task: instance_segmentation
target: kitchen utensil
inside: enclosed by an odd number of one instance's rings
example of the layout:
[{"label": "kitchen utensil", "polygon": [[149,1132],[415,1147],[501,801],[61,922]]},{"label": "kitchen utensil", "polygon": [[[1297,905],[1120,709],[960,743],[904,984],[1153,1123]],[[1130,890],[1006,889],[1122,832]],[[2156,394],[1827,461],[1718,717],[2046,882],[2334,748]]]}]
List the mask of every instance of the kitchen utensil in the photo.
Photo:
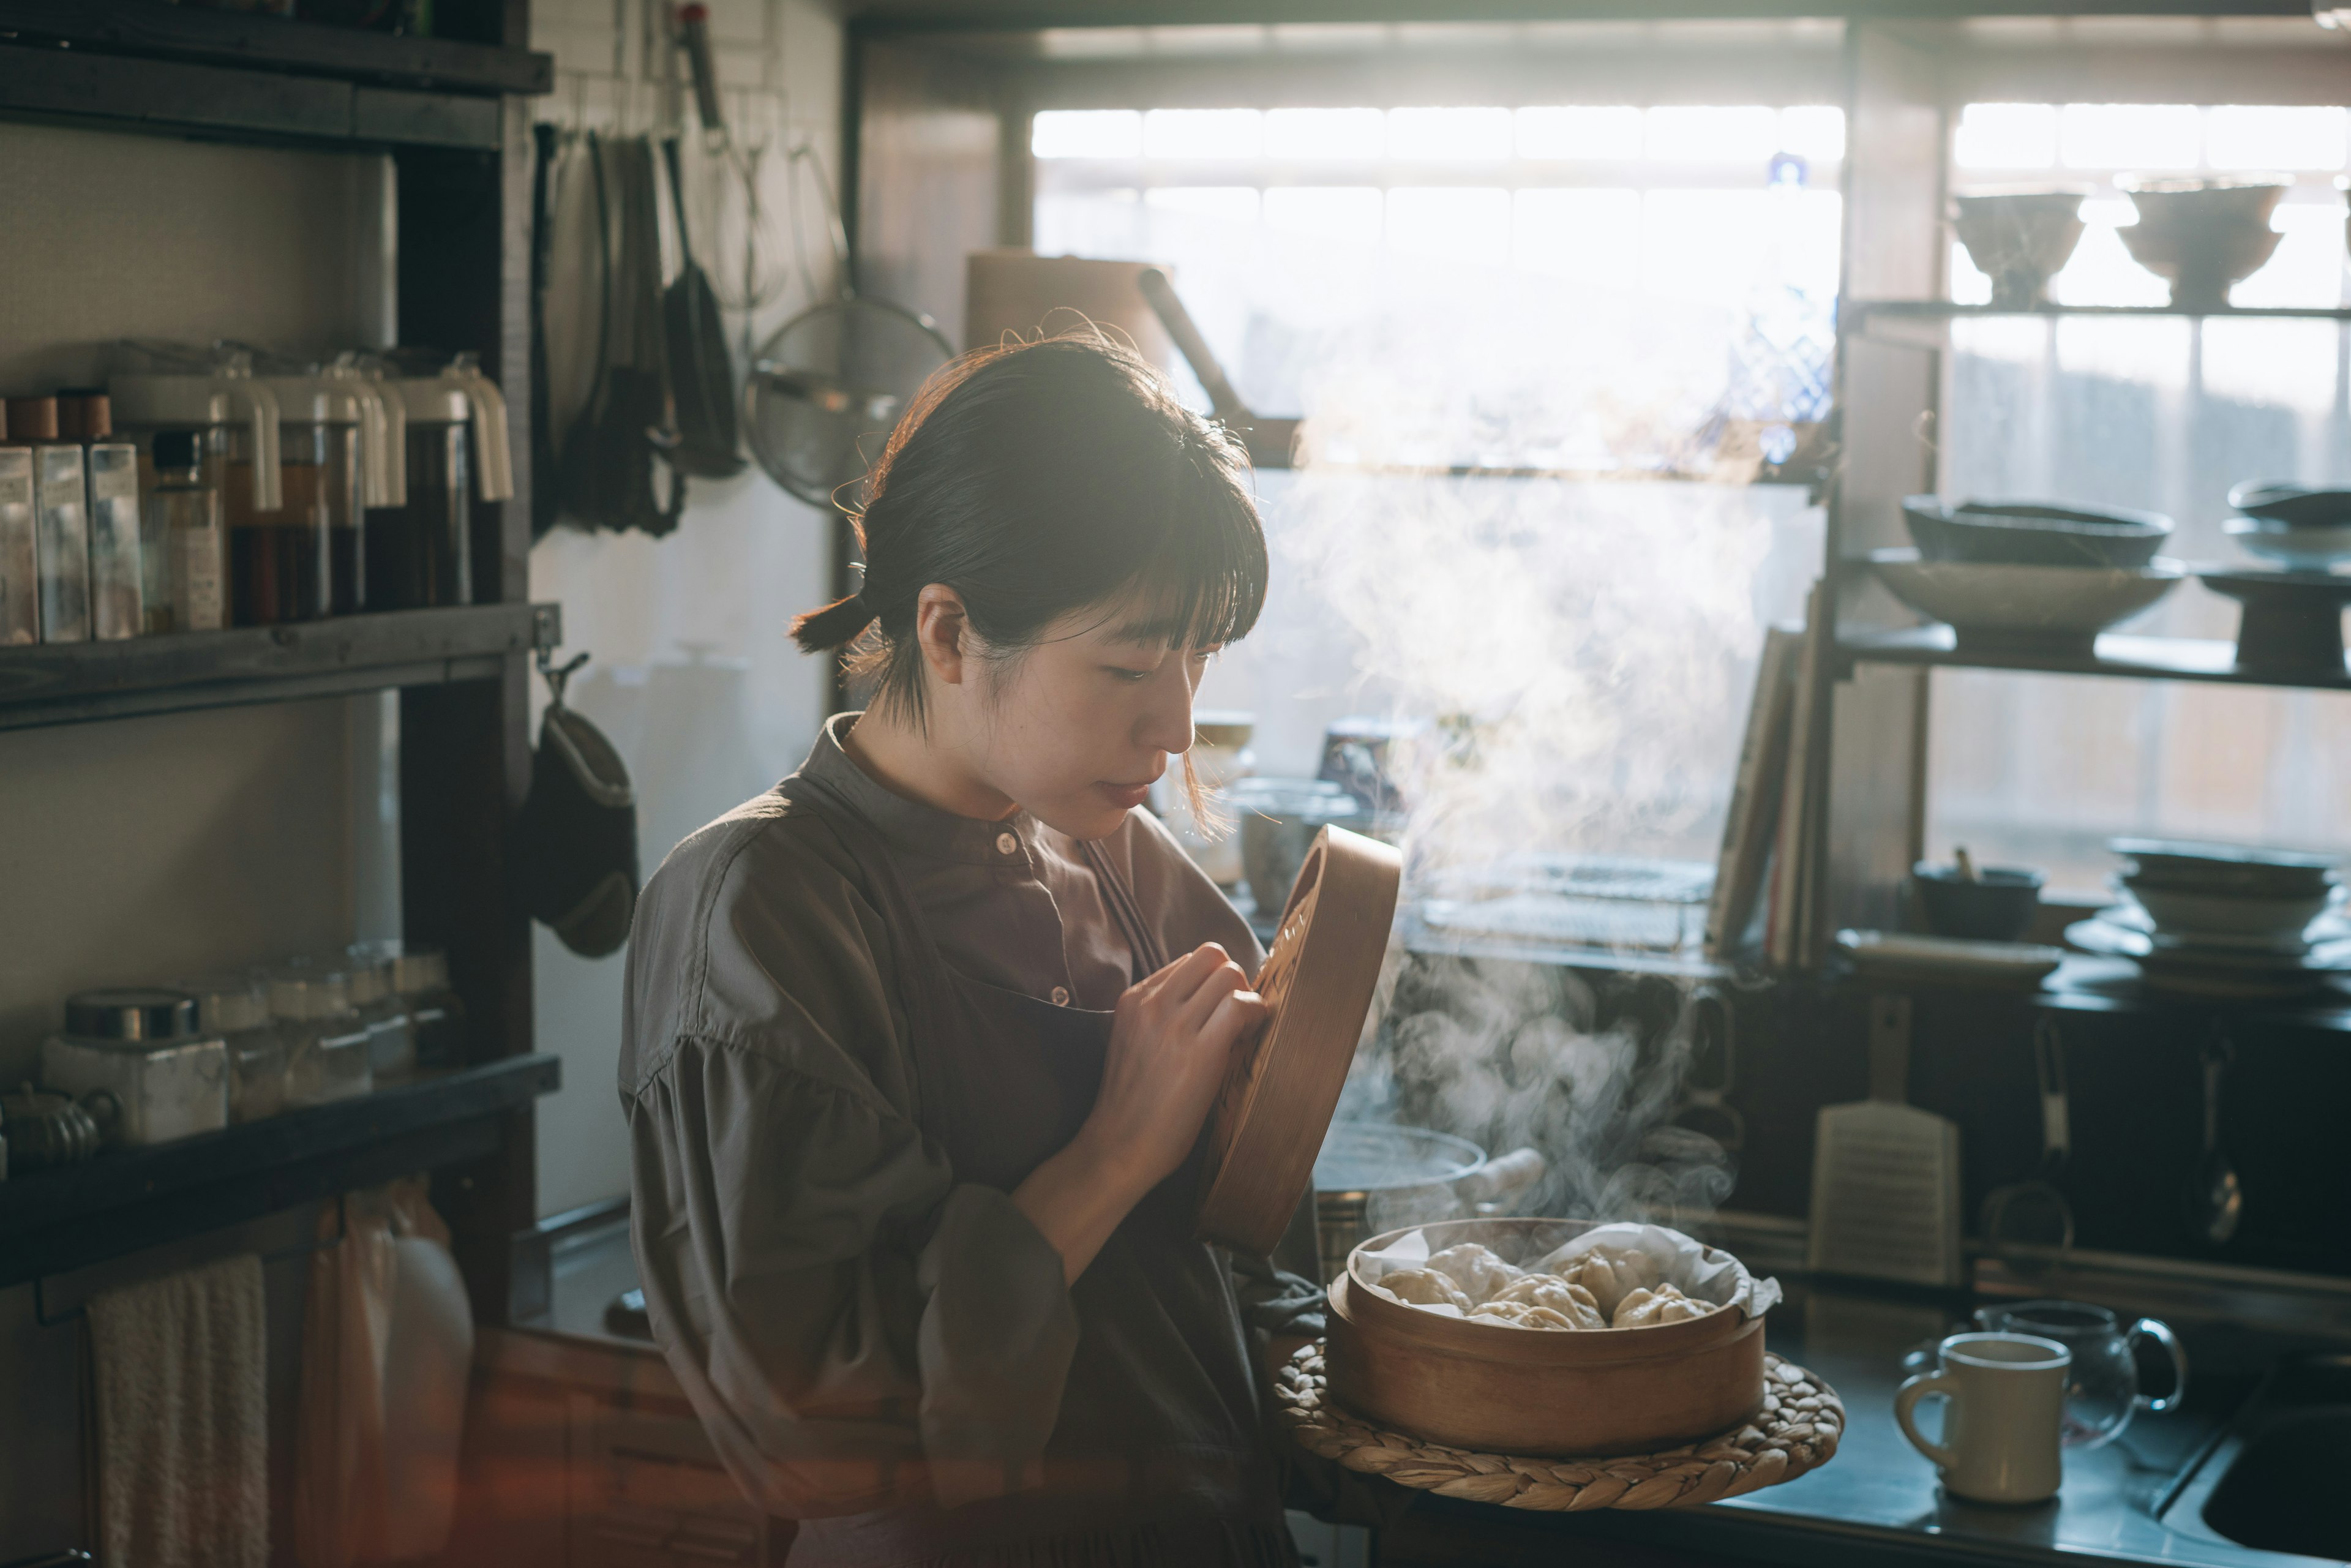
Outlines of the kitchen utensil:
[{"label": "kitchen utensil", "polygon": [[2056,1185],[2070,1152],[2070,1121],[2062,1037],[2053,1017],[2043,1012],[2036,1021],[2032,1044],[2042,1124],[2043,1153],[2034,1176],[1997,1188],[1986,1197],[1980,1226],[1987,1243],[2015,1267],[2043,1267],[2051,1255],[2069,1250],[2074,1239],[2074,1219],[2068,1201]]},{"label": "kitchen utensil", "polygon": [[563,701],[568,681],[590,657],[585,652],[559,668],[543,648],[537,656],[552,697],[544,713],[530,787],[517,825],[519,866],[526,907],[573,951],[593,957],[614,952],[626,941],[640,885],[635,791],[626,765],[603,732]]},{"label": "kitchen utensil", "polygon": [[[1506,1330],[1400,1303],[1363,1282],[1361,1257],[1405,1239],[1401,1230],[1365,1242],[1330,1287],[1328,1367],[1331,1395],[1351,1410],[1400,1433],[1460,1448],[1528,1456],[1637,1453],[1733,1429],[1761,1408],[1764,1391],[1765,1317],[1732,1306],[1672,1323],[1608,1331],[1551,1332]],[[1596,1227],[1587,1219],[1460,1219],[1421,1227],[1430,1253],[1464,1242],[1478,1241],[1514,1265],[1535,1261]],[[1705,1249],[1726,1291],[1747,1285],[1746,1272],[1729,1254]]]},{"label": "kitchen utensil", "polygon": [[2170,517],[2152,513],[2038,502],[1970,499],[1953,504],[1934,496],[1912,496],[1901,504],[1905,519],[1924,559],[2052,567],[2140,568],[2148,564],[2174,528]]},{"label": "kitchen utensil", "polygon": [[2085,228],[2079,212],[2086,189],[1991,193],[1954,198],[1954,232],[1975,266],[1991,280],[1993,307],[2005,309],[2033,309],[2046,305],[2048,282],[2070,259]]},{"label": "kitchen utensil", "polygon": [[2276,562],[2293,571],[2327,571],[2339,561],[2351,556],[2351,522],[2329,526],[2292,526],[2253,517],[2225,519],[2222,530],[2251,554]]},{"label": "kitchen utensil", "polygon": [[1902,933],[1846,929],[1836,934],[1835,946],[1849,958],[1865,980],[1891,984],[1927,983],[2015,986],[2033,988],[2064,961],[2063,949],[2036,944],[2000,943]]},{"label": "kitchen utensil", "polygon": [[15,1094],[0,1093],[0,1132],[5,1132],[8,1177],[13,1180],[41,1169],[85,1161],[94,1156],[104,1145],[101,1132],[90,1111],[67,1093],[39,1091],[27,1082]]},{"label": "kitchen utensil", "polygon": [[1235,781],[1222,793],[1221,803],[1235,815],[1246,883],[1260,913],[1275,909],[1295,882],[1311,844],[1324,826],[1340,823],[1359,830],[1369,812],[1344,788],[1317,780],[1254,776]]},{"label": "kitchen utensil", "polygon": [[41,1073],[45,1086],[73,1095],[89,1106],[109,1142],[135,1146],[156,1145],[225,1127],[228,1123],[228,1065],[225,1040],[200,1030],[196,999],[186,992],[168,989],[123,989],[79,993],[67,1000],[64,1031],[43,1043]]},{"label": "kitchen utensil", "polygon": [[1948,1287],[1960,1283],[1959,1138],[1957,1124],[1906,1103],[1911,1003],[1906,995],[1881,992],[1869,998],[1869,1101],[1823,1107],[1817,1112],[1810,1213],[1809,1265],[1813,1270]]},{"label": "kitchen utensil", "polygon": [[29,644],[39,641],[38,555],[33,455],[29,448],[0,444],[0,645]]},{"label": "kitchen utensil", "polygon": [[2010,943],[2023,935],[2038,911],[2040,890],[2045,879],[2042,872],[2028,868],[1986,867],[1966,876],[1959,866],[1938,866],[1921,862],[1913,866],[1913,881],[1928,923],[1936,934],[1956,938]]},{"label": "kitchen utensil", "polygon": [[1269,1019],[1254,1039],[1236,1045],[1223,1088],[1206,1129],[1196,1228],[1202,1238],[1264,1256],[1270,1253],[1297,1209],[1353,1058],[1375,988],[1392,922],[1400,875],[1400,858],[1394,849],[1338,828],[1326,826],[1317,837],[1298,874],[1255,987],[1268,1003]]},{"label": "kitchen utensil", "polygon": [[2272,215],[2292,182],[2291,178],[2253,179],[2172,179],[2118,181],[2137,213],[2137,222],[2116,230],[2135,261],[2171,284],[2170,305],[2184,310],[2225,309],[2231,287],[2252,276],[2273,256],[2283,235],[2271,227]]},{"label": "kitchen utensil", "polygon": [[2291,528],[2331,528],[2351,525],[2351,490],[2309,488],[2295,485],[2245,482],[2232,486],[2228,495],[2228,505],[2248,517]]},{"label": "kitchen utensil", "polygon": [[2236,1056],[2232,1041],[2216,1033],[2202,1047],[2204,1153],[2190,1176],[2187,1200],[2187,1217],[2191,1235],[2215,1245],[2224,1245],[2232,1238],[2242,1220],[2245,1201],[2241,1183],[2232,1162],[2220,1145],[2221,1096],[2227,1071]]},{"label": "kitchen utensil", "polygon": [[678,443],[666,453],[671,465],[688,474],[709,478],[728,478],[742,470],[732,370],[717,299],[707,277],[694,256],[684,194],[684,180],[678,138],[671,135],[662,142],[681,256],[680,270],[665,289],[663,302],[671,383],[675,403]]},{"label": "kitchen utensil", "polygon": [[[1972,1333],[1949,1335],[1938,1347],[1939,1370],[1907,1379],[1895,1396],[1895,1417],[1907,1439],[1938,1466],[1945,1490],[1973,1501],[2015,1504],[2042,1502],[2055,1495],[2061,1482],[2060,1421],[2071,1352],[2056,1341],[2022,1333]],[[1915,1407],[1925,1398],[1940,1396],[1947,1402],[1940,1443],[1928,1440],[1915,1425]]]},{"label": "kitchen utensil", "polygon": [[2088,651],[2097,633],[2146,610],[2172,590],[2185,575],[2185,568],[2159,558],[2146,567],[2112,569],[1926,560],[1911,549],[1879,549],[1867,557],[1878,577],[1896,598],[1924,614],[1952,625],[1960,647],[2029,647]]},{"label": "kitchen utensil", "polygon": [[2199,579],[2208,588],[2242,605],[2235,657],[2239,667],[2283,674],[2341,674],[2344,668],[2343,609],[2351,600],[2351,577],[2310,572],[2247,570],[2199,570]]},{"label": "kitchen utensil", "polygon": [[1493,1206],[1541,1180],[1548,1166],[1539,1151],[1524,1147],[1490,1160],[1475,1143],[1450,1134],[1386,1123],[1341,1121],[1332,1123],[1313,1165],[1322,1280],[1326,1282],[1343,1270],[1348,1255],[1371,1235],[1423,1223],[1490,1213]]},{"label": "kitchen utensil", "polygon": [[1165,272],[1155,267],[1138,274],[1138,282],[1145,298],[1209,396],[1215,416],[1228,429],[1241,438],[1255,465],[1269,468],[1290,468],[1301,420],[1259,416],[1243,402],[1180,299]]},{"label": "kitchen utensil", "polygon": [[1737,1012],[1728,995],[1713,985],[1701,985],[1691,993],[1687,1013],[1691,1054],[1681,1089],[1682,1100],[1671,1117],[1671,1126],[1708,1140],[1734,1160],[1744,1145],[1744,1114],[1727,1099],[1736,1083],[1737,1049]]},{"label": "kitchen utensil", "polygon": [[[2136,1413],[2163,1414],[2179,1406],[2188,1383],[2188,1357],[2168,1323],[2143,1316],[2124,1329],[2112,1311],[2092,1304],[2063,1301],[2038,1301],[1979,1308],[1973,1317],[1985,1332],[2024,1334],[2064,1344],[2071,1355],[2061,1416],[2061,1446],[2095,1449],[2118,1437]],[[2141,1393],[2134,1348],[2143,1340],[2164,1350],[2174,1370],[2170,1391],[2158,1398]]]}]

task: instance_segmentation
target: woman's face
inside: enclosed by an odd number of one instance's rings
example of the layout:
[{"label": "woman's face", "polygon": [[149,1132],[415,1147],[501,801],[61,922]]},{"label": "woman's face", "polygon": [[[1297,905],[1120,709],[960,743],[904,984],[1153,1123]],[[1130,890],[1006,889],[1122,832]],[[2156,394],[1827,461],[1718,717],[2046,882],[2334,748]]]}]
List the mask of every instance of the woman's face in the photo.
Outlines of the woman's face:
[{"label": "woman's face", "polygon": [[1130,810],[1144,802],[1150,786],[1193,741],[1192,703],[1211,651],[1171,644],[1175,632],[1144,604],[1124,604],[1105,614],[1098,608],[1062,618],[1035,645],[986,669],[967,692],[984,709],[969,727],[973,767],[991,786],[1041,821],[1076,839],[1095,840],[1116,831]]}]

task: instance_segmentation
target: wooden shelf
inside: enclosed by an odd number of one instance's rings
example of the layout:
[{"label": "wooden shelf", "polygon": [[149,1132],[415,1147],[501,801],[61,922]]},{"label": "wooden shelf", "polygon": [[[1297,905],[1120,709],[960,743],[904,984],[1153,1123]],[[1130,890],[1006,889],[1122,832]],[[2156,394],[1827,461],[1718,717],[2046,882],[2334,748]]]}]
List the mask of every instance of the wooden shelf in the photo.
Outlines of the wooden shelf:
[{"label": "wooden shelf", "polygon": [[2291,674],[2239,666],[2232,642],[2152,637],[2109,632],[2097,637],[2094,651],[2083,653],[1993,646],[1959,647],[1949,626],[1931,625],[1846,635],[1839,640],[1840,663],[1847,666],[1862,663],[2000,669],[2036,673],[2220,683],[2308,689],[2351,689],[2351,669]]},{"label": "wooden shelf", "polygon": [[384,1088],[368,1096],[305,1109],[154,1147],[112,1151],[87,1163],[29,1173],[0,1183],[0,1288],[5,1288],[425,1169],[495,1154],[504,1138],[503,1117],[560,1086],[560,1061],[549,1054],[512,1057]]},{"label": "wooden shelf", "polygon": [[353,81],[486,96],[546,93],[552,87],[553,61],[549,54],[454,39],[413,37],[332,26],[256,13],[194,8],[160,0],[0,0],[0,36],[16,43],[44,45],[70,53],[172,59]]},{"label": "wooden shelf", "polygon": [[2210,309],[2191,309],[2168,306],[2078,306],[2049,305],[2022,308],[1931,300],[1857,301],[1846,301],[1844,309],[1855,319],[1876,317],[1913,320],[1942,320],[1988,319],[2042,319],[2075,317],[2227,319],[2303,319],[2351,322],[2351,307],[2226,307]]},{"label": "wooden shelf", "polygon": [[0,731],[162,713],[293,700],[496,677],[507,656],[560,643],[560,606],[511,603],[359,615],[270,627],[0,649]]}]

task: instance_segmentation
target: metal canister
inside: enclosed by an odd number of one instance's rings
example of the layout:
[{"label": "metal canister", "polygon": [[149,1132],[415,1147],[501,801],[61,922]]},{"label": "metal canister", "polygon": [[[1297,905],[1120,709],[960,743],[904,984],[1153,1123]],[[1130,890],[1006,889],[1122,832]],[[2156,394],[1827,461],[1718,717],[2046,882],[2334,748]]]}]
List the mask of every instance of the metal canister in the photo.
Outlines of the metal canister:
[{"label": "metal canister", "polygon": [[1540,1152],[1526,1147],[1489,1161],[1481,1146],[1467,1139],[1431,1130],[1378,1122],[1342,1121],[1332,1124],[1314,1166],[1319,1252],[1323,1283],[1344,1270],[1349,1254],[1367,1238],[1404,1227],[1490,1213],[1499,1200],[1538,1181],[1548,1168]]}]

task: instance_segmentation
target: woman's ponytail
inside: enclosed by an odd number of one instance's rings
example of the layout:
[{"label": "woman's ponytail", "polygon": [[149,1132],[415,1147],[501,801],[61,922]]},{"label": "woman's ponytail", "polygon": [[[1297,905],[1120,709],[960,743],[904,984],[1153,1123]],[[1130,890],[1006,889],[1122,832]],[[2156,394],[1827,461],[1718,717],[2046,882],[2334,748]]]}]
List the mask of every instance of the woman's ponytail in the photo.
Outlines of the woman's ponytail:
[{"label": "woman's ponytail", "polygon": [[790,628],[791,635],[803,652],[812,653],[844,648],[856,639],[876,617],[861,593],[853,593],[823,607],[795,617]]}]

